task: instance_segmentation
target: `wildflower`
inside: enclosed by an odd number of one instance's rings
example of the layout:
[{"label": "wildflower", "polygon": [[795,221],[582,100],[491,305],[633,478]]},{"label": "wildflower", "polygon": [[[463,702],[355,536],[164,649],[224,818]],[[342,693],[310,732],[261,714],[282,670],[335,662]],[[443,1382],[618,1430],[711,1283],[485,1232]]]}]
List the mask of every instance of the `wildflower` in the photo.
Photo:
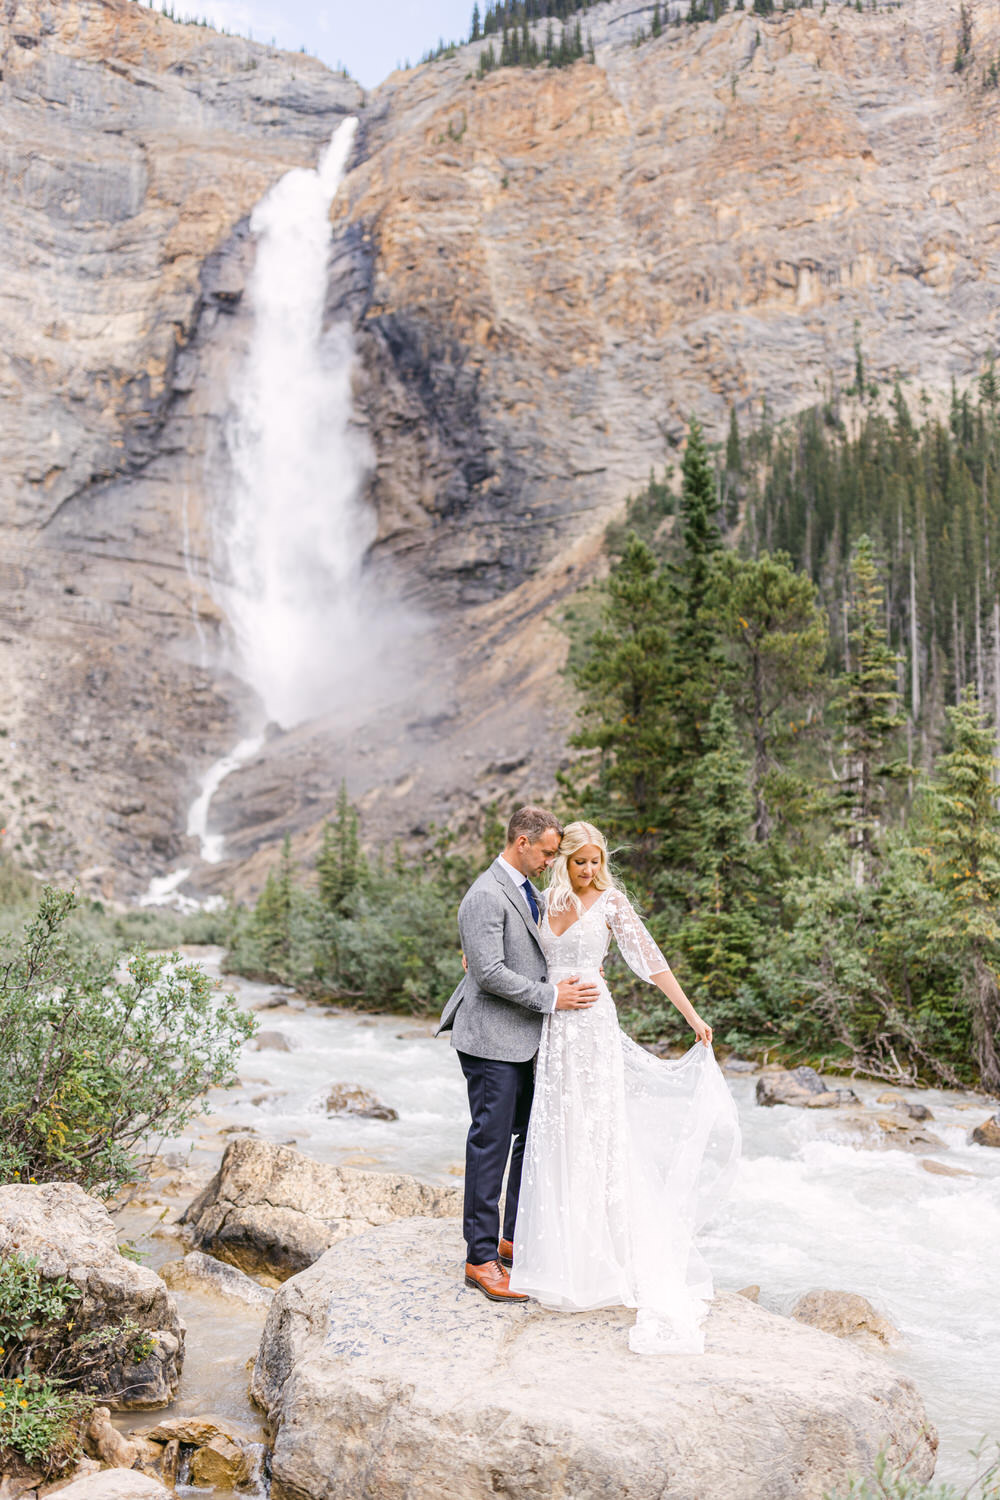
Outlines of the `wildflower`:
[{"label": "wildflower", "polygon": [[23,1399],[18,1403],[22,1409],[27,1410],[28,1406],[28,1402]]}]

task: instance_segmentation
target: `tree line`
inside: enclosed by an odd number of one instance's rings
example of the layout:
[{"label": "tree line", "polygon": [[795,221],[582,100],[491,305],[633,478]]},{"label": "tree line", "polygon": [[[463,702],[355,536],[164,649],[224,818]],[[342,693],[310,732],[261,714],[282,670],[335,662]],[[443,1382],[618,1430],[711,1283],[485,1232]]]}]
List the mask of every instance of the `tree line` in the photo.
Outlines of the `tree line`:
[{"label": "tree line", "polygon": [[[607,535],[610,573],[564,611],[580,717],[558,810],[591,819],[608,832],[625,882],[684,983],[710,1016],[722,1045],[890,1078],[1000,1087],[1000,816],[997,811],[996,718],[986,626],[993,616],[1000,507],[1000,424],[992,370],[974,391],[954,396],[947,420],[913,420],[898,389],[885,415],[866,386],[853,434],[831,404],[776,427],[765,417],[744,435],[735,417],[717,456],[692,420],[677,486],[654,476]],[[500,845],[496,820],[473,847],[445,833],[422,858],[364,858],[356,812],[343,790],[311,879],[294,870],[289,848],[253,910],[233,914],[233,964],[245,971],[278,975],[360,1003],[436,1008],[458,977],[454,906],[471,877]],[[675,1013],[619,967],[613,984],[631,1030],[643,1040],[685,1038]]]}]

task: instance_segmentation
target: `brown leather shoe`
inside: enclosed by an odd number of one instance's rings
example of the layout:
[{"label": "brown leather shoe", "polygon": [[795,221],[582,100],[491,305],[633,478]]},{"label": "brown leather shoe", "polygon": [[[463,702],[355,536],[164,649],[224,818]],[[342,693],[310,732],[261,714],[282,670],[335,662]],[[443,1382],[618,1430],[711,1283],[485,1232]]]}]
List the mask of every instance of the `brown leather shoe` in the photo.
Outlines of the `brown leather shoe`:
[{"label": "brown leather shoe", "polygon": [[498,1249],[498,1258],[501,1264],[509,1270],[513,1264],[513,1244],[511,1240],[504,1239],[500,1239]]},{"label": "brown leather shoe", "polygon": [[508,1302],[528,1300],[527,1296],[510,1290],[508,1273],[497,1259],[480,1265],[465,1264],[465,1285],[476,1287],[490,1300]]}]

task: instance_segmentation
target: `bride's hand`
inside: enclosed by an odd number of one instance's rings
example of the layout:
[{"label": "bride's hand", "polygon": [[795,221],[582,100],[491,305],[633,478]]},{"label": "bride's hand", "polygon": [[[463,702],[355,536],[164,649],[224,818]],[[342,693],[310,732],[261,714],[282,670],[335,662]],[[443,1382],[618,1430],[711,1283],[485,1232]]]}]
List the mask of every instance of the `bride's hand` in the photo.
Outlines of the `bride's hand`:
[{"label": "bride's hand", "polygon": [[695,1033],[697,1041],[703,1043],[706,1047],[711,1046],[713,1035],[712,1028],[696,1014],[691,1024]]}]

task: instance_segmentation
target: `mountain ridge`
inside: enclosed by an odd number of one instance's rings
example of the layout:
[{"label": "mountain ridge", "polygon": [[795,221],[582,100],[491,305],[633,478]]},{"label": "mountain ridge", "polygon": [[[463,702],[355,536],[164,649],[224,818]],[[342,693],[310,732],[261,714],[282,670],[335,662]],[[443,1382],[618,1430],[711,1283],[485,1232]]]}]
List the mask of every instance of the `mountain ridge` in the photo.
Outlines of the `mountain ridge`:
[{"label": "mountain ridge", "polygon": [[[237,740],[253,709],[232,665],[210,575],[213,495],[226,478],[221,426],[248,329],[249,208],[288,166],[310,164],[344,112],[360,113],[359,147],[334,208],[327,319],[350,318],[357,351],[355,406],[377,455],[367,494],[379,517],[373,583],[417,601],[432,622],[433,660],[411,703],[373,711],[360,726],[326,721],[271,738],[256,761],[231,777],[214,804],[233,862],[197,874],[204,886],[250,887],[286,830],[307,855],[342,777],[371,811],[376,836],[408,835],[483,802],[550,790],[574,710],[558,673],[566,645],[544,620],[553,603],[599,568],[602,529],[650,472],[673,463],[692,410],[721,436],[730,405],[789,414],[850,379],[859,338],[873,379],[897,376],[938,388],[973,375],[998,342],[1000,250],[996,210],[1000,93],[981,87],[981,69],[1000,49],[1000,6],[981,0],[973,10],[974,69],[954,72],[959,5],[912,0],[895,11],[799,10],[764,19],[739,12],[632,44],[654,9],[614,0],[586,12],[596,57],[559,70],[505,68],[476,79],[479,43],[388,79],[368,96],[314,61],[169,22],[124,0],[9,0],[3,15],[6,183],[28,180],[5,214],[5,250],[20,272],[1,309],[6,399],[0,425],[4,586],[0,656],[9,839],[40,871],[87,874],[85,886],[119,898],[197,854],[183,828],[200,772]],[[76,246],[53,279],[45,269],[46,245]],[[99,171],[109,141],[115,170]]]}]

